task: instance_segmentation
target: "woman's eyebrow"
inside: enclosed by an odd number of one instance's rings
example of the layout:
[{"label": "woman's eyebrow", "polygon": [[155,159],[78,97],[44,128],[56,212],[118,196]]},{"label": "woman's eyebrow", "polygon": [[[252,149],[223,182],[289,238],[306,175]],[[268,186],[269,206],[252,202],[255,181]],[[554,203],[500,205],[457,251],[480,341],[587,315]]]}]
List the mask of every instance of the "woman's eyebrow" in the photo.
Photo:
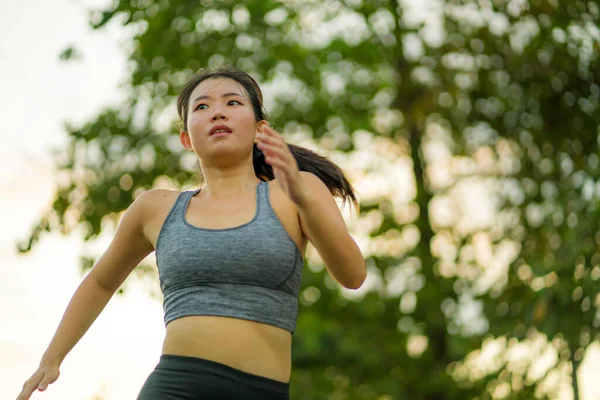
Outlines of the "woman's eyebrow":
[{"label": "woman's eyebrow", "polygon": [[[224,98],[227,97],[235,96],[244,97],[238,93],[233,92],[229,92],[224,94],[220,97]],[[202,99],[209,99],[212,97],[207,95],[206,95],[202,95],[195,98],[193,102],[195,102]]]}]

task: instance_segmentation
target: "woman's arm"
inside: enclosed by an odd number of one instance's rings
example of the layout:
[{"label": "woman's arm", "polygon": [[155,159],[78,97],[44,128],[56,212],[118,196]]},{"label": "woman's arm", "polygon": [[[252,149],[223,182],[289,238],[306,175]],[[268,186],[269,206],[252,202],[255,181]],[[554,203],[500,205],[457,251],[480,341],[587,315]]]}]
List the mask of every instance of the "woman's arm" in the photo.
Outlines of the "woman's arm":
[{"label": "woman's arm", "polygon": [[256,136],[257,147],[265,154],[265,161],[272,167],[275,179],[285,194],[298,206],[299,220],[303,233],[315,247],[325,263],[330,274],[341,284],[346,287],[355,289],[360,287],[366,278],[366,265],[360,250],[348,232],[345,223],[332,195],[324,183],[314,174],[304,171],[299,171],[297,163],[288,146],[280,135],[275,130],[263,124]]},{"label": "woman's arm", "polygon": [[55,334],[41,360],[39,368],[25,384],[21,393],[17,399],[22,400],[28,399],[36,388],[42,390],[57,379],[59,374],[58,369],[66,356],[83,336],[104,308],[112,296],[139,262],[153,250],[152,246],[143,234],[143,225],[147,217],[148,194],[144,193],[135,200],[126,212],[120,223],[115,236],[108,248],[79,286],[70,301]]},{"label": "woman's arm", "polygon": [[359,248],[348,232],[343,218],[333,197],[323,182],[314,174],[307,172],[300,172],[300,179],[308,194],[304,200],[297,205],[301,227],[305,235],[318,251],[331,275],[341,284],[347,288],[356,289],[360,287],[366,278],[366,267],[364,259]]}]

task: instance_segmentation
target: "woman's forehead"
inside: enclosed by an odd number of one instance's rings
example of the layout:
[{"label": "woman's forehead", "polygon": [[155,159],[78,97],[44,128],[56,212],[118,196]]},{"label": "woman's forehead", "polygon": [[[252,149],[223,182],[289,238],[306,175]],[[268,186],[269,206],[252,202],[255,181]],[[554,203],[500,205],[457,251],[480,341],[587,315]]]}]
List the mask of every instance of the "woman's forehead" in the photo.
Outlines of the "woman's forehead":
[{"label": "woman's forehead", "polygon": [[198,97],[202,96],[215,97],[219,97],[224,94],[229,93],[236,93],[243,97],[247,97],[246,91],[240,83],[232,79],[224,77],[207,78],[195,87],[190,100],[192,101]]}]

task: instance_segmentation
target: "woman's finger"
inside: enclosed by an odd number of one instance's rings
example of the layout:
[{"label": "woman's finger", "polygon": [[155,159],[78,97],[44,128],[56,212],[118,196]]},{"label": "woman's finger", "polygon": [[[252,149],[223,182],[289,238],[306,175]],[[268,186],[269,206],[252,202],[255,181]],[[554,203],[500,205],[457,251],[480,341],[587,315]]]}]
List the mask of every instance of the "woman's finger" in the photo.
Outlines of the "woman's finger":
[{"label": "woman's finger", "polygon": [[48,374],[47,373],[38,385],[37,388],[40,391],[44,391],[48,386],[50,384],[56,381],[56,378],[53,377]]},{"label": "woman's finger", "polygon": [[272,144],[260,143],[256,146],[264,152],[269,153],[274,153],[282,155],[285,153],[284,149],[280,146],[274,145]]},{"label": "woman's finger", "polygon": [[272,155],[281,150],[278,146],[262,141],[261,141],[257,143],[257,148],[262,151],[265,156],[267,156]]},{"label": "woman's finger", "polygon": [[263,153],[276,155],[291,163],[293,156],[286,145],[272,144],[269,143],[261,142],[256,145]]},{"label": "woman's finger", "polygon": [[263,152],[263,154],[268,158],[280,160],[287,165],[290,164],[290,160],[286,151],[286,150],[278,146],[262,144],[257,147]]},{"label": "woman's finger", "polygon": [[285,144],[285,142],[276,137],[270,136],[263,134],[257,134],[256,138],[258,143],[266,143],[281,146]]},{"label": "woman's finger", "polygon": [[268,126],[266,126],[265,128],[264,126],[263,132],[267,134],[269,137],[273,138],[278,139],[283,142],[283,138],[281,134],[280,134],[272,128]]},{"label": "woman's finger", "polygon": [[42,377],[40,374],[34,374],[30,379],[26,381],[21,392],[17,398],[17,400],[25,400],[29,399],[32,394],[37,387]]},{"label": "woman's finger", "polygon": [[278,135],[272,135],[270,136],[265,136],[264,138],[264,142],[265,142],[286,148],[289,151],[289,147],[287,143],[283,138],[282,136]]},{"label": "woman's finger", "polygon": [[274,140],[270,137],[264,134],[260,133],[256,135],[256,143],[259,144],[270,144],[274,143]]},{"label": "woman's finger", "polygon": [[297,173],[297,167],[290,162],[281,157],[274,155],[276,156],[267,156],[265,160],[272,167],[281,171],[285,175],[287,180],[292,180],[289,182],[295,181],[295,177]]},{"label": "woman's finger", "polygon": [[24,383],[23,388],[21,392],[17,398],[17,400],[28,400],[36,389],[40,391],[44,391],[48,386],[50,384],[54,383],[58,378],[60,374],[59,368],[54,366],[48,367],[41,367]]}]

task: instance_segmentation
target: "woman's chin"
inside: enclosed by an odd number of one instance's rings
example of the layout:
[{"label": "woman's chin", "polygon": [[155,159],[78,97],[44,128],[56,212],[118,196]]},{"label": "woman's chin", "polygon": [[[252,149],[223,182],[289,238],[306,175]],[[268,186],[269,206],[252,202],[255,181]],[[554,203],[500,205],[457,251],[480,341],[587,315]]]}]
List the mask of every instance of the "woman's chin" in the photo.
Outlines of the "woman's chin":
[{"label": "woman's chin", "polygon": [[230,167],[244,162],[246,158],[251,157],[252,152],[252,148],[246,149],[242,149],[222,143],[215,146],[211,146],[210,153],[202,155],[202,159],[208,162],[211,166],[218,167]]}]

